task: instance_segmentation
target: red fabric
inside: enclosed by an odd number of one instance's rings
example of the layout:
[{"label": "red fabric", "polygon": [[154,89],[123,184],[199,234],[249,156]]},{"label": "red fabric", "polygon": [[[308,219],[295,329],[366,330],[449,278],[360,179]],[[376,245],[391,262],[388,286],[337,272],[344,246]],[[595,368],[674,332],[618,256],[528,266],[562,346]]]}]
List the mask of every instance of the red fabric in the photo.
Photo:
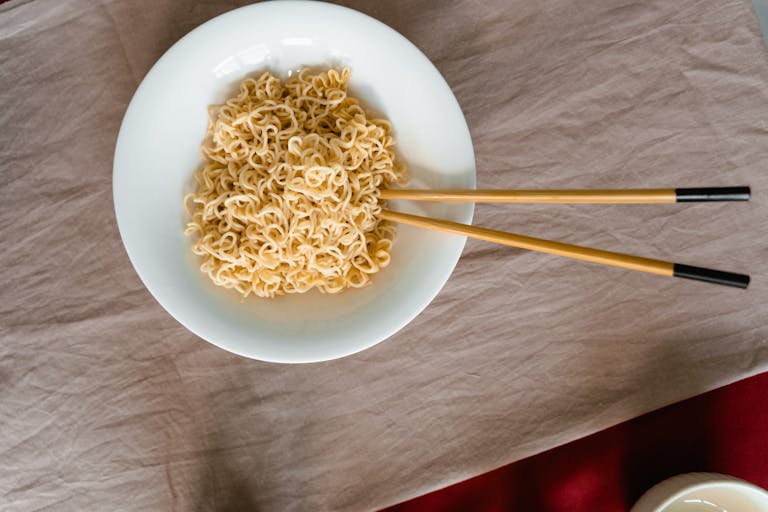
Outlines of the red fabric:
[{"label": "red fabric", "polygon": [[390,508],[388,512],[462,511],[493,512],[497,511],[584,512],[626,512],[644,492],[656,483],[676,474],[698,471],[726,473],[768,488],[768,372],[650,413],[582,439]]}]

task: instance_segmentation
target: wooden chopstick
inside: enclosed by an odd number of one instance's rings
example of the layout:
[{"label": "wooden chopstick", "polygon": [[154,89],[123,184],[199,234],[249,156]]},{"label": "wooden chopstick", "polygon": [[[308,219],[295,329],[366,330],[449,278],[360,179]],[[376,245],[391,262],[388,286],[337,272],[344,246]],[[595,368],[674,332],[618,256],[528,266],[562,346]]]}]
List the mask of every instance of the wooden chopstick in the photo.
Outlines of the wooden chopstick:
[{"label": "wooden chopstick", "polygon": [[443,220],[391,211],[383,210],[379,216],[383,219],[418,227],[460,235],[523,249],[547,253],[592,262],[671,277],[678,277],[743,288],[748,286],[750,278],[746,275],[686,265],[574,245],[510,233]]},{"label": "wooden chopstick", "polygon": [[452,189],[436,190],[384,189],[381,193],[381,199],[394,199],[424,201],[506,203],[578,203],[627,204],[693,202],[732,201],[747,201],[750,197],[750,188],[745,186],[735,187],[684,188],[607,190],[456,190]]}]

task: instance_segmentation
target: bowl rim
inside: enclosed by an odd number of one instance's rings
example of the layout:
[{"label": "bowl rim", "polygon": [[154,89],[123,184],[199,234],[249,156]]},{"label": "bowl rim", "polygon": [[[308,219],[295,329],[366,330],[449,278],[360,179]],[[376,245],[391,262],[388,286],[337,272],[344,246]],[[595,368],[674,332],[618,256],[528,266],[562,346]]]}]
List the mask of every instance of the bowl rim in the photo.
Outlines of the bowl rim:
[{"label": "bowl rim", "polygon": [[[728,475],[718,473],[698,472],[686,473],[673,476],[658,483],[645,492],[633,507],[631,512],[663,512],[677,500],[688,493],[714,486],[726,486],[738,491],[746,491],[752,494],[756,494],[768,502],[768,491],[750,482]],[[665,492],[665,487],[675,488]],[[648,503],[644,503],[647,499]]]}]

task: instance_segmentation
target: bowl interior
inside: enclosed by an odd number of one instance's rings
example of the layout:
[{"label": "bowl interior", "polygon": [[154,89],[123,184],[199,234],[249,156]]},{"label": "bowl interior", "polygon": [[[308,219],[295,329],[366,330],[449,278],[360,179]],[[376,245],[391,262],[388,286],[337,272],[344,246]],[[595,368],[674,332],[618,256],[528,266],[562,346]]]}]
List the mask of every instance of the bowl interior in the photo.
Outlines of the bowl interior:
[{"label": "bowl interior", "polygon": [[[255,298],[242,301],[236,292],[215,287],[199,270],[199,260],[189,251],[190,242],[182,233],[185,221],[181,198],[194,187],[193,174],[203,164],[198,152],[207,126],[207,107],[232,95],[241,79],[267,69],[284,76],[302,67],[348,66],[352,71],[351,90],[371,113],[383,115],[393,123],[398,156],[408,165],[414,187],[474,188],[475,166],[470,135],[458,104],[439,72],[418,49],[390,28],[356,11],[317,2],[272,2],[248,6],[215,18],[184,37],[163,56],[143,80],[126,113],[116,147],[114,171],[114,198],[118,223],[129,257],[150,292],[178,321],[203,338],[234,353],[269,361],[302,362],[330,359],[359,351],[388,337],[414,318],[436,295],[450,275],[463,248],[464,238],[399,226],[390,266],[374,276],[373,285],[331,296],[313,292],[268,300]],[[471,222],[472,205],[399,204],[391,208],[466,222]]]}]

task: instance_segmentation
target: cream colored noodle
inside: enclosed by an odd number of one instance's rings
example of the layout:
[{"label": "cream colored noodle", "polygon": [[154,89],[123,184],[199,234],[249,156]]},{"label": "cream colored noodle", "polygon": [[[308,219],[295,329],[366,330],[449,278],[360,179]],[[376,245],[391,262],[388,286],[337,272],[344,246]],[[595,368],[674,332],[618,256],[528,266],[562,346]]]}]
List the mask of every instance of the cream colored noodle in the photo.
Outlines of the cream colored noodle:
[{"label": "cream colored noodle", "polygon": [[370,118],[356,99],[347,95],[350,70],[330,70],[314,74],[306,68],[283,82],[268,72],[240,83],[239,94],[211,111],[208,132],[201,150],[206,166],[196,174],[197,190],[185,197],[185,206],[191,218],[184,233],[192,237],[192,251],[202,258],[201,270],[217,285],[237,290],[243,296],[271,297],[291,293],[302,293],[314,288],[332,294],[351,287],[362,287],[369,283],[372,275],[389,264],[395,226],[376,217],[381,212],[380,190],[391,183],[405,183],[405,167],[396,161],[389,122]]}]

